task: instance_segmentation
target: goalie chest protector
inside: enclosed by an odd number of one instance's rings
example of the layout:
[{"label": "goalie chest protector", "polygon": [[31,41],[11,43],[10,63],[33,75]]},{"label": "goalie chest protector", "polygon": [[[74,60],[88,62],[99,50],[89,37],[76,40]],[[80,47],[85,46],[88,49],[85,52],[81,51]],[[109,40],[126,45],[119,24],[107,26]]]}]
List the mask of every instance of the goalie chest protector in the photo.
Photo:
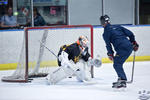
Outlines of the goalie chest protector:
[{"label": "goalie chest protector", "polygon": [[88,61],[88,59],[90,56],[90,54],[88,52],[88,47],[86,50],[86,54],[84,55],[81,54],[81,51],[77,43],[74,43],[70,45],[63,45],[60,49],[58,53],[58,57],[60,55],[62,51],[66,51],[64,52],[68,53],[69,57],[68,55],[68,59],[74,61],[72,62],[76,63],[80,60],[78,59],[83,59],[84,61]]}]

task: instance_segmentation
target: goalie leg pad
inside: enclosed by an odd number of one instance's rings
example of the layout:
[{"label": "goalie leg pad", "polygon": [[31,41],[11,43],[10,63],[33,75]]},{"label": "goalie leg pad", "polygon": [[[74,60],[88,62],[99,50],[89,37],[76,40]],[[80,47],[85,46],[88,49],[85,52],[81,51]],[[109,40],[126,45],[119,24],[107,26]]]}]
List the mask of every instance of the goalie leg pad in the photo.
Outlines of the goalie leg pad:
[{"label": "goalie leg pad", "polygon": [[82,70],[80,69],[76,71],[76,79],[81,82],[88,81],[92,80],[91,79],[91,75],[89,71],[85,70]]},{"label": "goalie leg pad", "polygon": [[53,85],[66,78],[72,76],[74,72],[71,68],[67,67],[61,67],[51,73],[49,73],[48,77],[47,75],[48,84],[49,84]]},{"label": "goalie leg pad", "polygon": [[85,62],[81,60],[80,62],[75,65],[79,67],[78,68],[80,69],[76,70],[75,75],[76,73],[76,79],[81,82],[88,81],[92,80],[91,79],[90,69],[87,65],[86,62]]}]

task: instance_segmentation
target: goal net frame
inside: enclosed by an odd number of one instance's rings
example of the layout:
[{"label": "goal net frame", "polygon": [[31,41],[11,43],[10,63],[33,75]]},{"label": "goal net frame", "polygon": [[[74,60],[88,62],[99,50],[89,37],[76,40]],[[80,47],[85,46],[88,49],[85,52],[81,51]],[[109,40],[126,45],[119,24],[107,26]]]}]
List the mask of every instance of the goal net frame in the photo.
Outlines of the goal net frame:
[{"label": "goal net frame", "polygon": [[[87,28],[86,27],[90,28],[90,38],[89,36],[90,40],[90,50],[91,48],[90,52],[91,51],[90,53],[92,58],[93,58],[93,50],[94,52],[93,47],[93,26],[91,25],[65,25],[61,26],[52,26],[36,27],[28,27],[24,28],[24,40],[25,40],[23,45],[25,45],[25,70],[24,70],[25,72],[24,79],[18,79],[15,77],[14,79],[12,74],[12,76],[7,76],[2,78],[1,80],[5,82],[28,82],[30,81],[29,74],[29,68],[28,70],[29,66],[29,46],[28,42],[29,36],[29,32],[27,31],[34,29],[45,29],[43,30],[50,29],[69,28],[79,28],[77,27],[81,28],[79,27],[83,28]],[[94,75],[94,68],[95,67],[91,66],[91,76],[93,79]]]}]

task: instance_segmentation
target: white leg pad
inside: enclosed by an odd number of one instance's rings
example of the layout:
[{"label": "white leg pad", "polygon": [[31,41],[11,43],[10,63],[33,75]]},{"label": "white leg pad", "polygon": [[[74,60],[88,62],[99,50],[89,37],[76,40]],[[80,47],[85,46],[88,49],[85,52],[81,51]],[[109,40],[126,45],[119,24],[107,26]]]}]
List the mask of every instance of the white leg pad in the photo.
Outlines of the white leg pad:
[{"label": "white leg pad", "polygon": [[87,63],[83,61],[81,61],[77,64],[76,65],[78,66],[79,70],[77,70],[75,74],[76,74],[76,78],[77,80],[82,82],[86,81],[90,81],[91,80],[91,76],[90,69],[87,65]]},{"label": "white leg pad", "polygon": [[87,71],[79,69],[79,71],[76,71],[76,78],[77,80],[82,82],[86,81],[90,81],[91,79],[91,75],[89,71]]},{"label": "white leg pad", "polygon": [[64,79],[70,76],[72,76],[74,72],[71,68],[67,67],[61,67],[51,73],[49,73],[49,76],[48,74],[47,79],[49,84],[55,84]]}]

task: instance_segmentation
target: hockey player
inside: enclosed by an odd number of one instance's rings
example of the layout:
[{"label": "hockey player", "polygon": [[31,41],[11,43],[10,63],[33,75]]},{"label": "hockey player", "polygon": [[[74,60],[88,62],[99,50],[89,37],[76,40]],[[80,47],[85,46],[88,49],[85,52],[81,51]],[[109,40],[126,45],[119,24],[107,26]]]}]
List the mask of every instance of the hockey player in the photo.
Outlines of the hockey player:
[{"label": "hockey player", "polygon": [[[108,15],[103,15],[105,16],[101,16],[100,19],[101,24],[104,28],[103,38],[106,44],[107,54],[109,59],[113,61],[113,66],[118,76],[118,81],[113,83],[112,89],[113,88],[117,88],[126,87],[126,84],[127,78],[123,68],[123,65],[126,60],[130,55],[132,52],[132,50],[137,51],[139,46],[135,40],[135,37],[133,33],[129,30],[125,28],[120,26],[121,25],[111,25],[110,23],[110,19]],[[114,50],[117,52],[116,53],[115,55],[114,55]],[[112,48],[112,44],[113,46],[113,48]],[[115,50],[112,49],[114,48],[114,49]]]},{"label": "hockey player", "polygon": [[89,81],[91,80],[90,67],[87,67],[91,65],[93,61],[90,54],[89,55],[88,48],[88,42],[89,42],[87,37],[85,36],[80,36],[78,40],[74,43],[70,45],[63,45],[60,49],[58,55],[58,64],[60,67],[53,72],[48,74],[50,75],[47,76],[47,77],[49,84],[55,84],[60,81],[68,77],[72,77],[70,76],[75,75],[78,80],[83,82],[84,81]]}]

